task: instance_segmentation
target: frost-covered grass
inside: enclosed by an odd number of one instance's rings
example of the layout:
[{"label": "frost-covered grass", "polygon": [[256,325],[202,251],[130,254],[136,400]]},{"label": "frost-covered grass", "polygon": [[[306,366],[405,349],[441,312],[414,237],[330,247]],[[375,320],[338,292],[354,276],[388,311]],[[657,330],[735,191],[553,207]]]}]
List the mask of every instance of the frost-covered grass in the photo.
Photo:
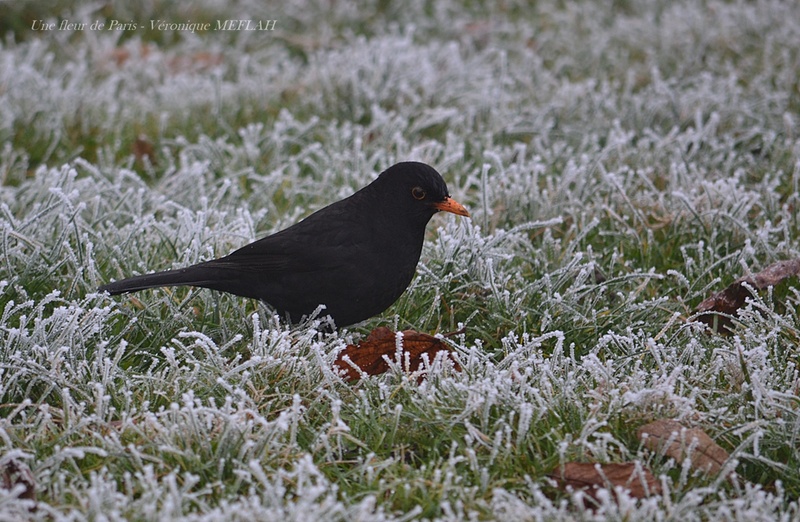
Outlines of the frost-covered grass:
[{"label": "frost-covered grass", "polygon": [[[2,2],[0,61],[0,263],[0,465],[13,459],[29,466],[37,483],[35,512],[20,487],[0,491],[0,519],[79,520],[319,520],[492,519],[513,520],[788,520],[800,518],[800,297],[796,279],[750,302],[729,337],[710,335],[693,320],[693,308],[740,275],[800,254],[800,3],[769,0],[754,2],[484,2],[299,2],[268,8],[256,2],[70,4],[58,1]],[[414,283],[388,312],[356,327],[323,337],[313,323],[291,328],[277,320],[263,304],[206,290],[162,289],[114,299],[94,293],[98,285],[122,276],[181,266],[227,253],[365,185],[384,168],[400,160],[427,161],[443,173],[455,198],[469,206],[473,220],[435,216]],[[443,333],[465,328],[452,338],[463,372],[436,361],[422,384],[398,370],[350,385],[330,368],[338,350],[380,325]],[[559,490],[546,475],[565,461],[640,462],[660,477],[665,494],[641,500],[606,494],[597,510],[586,510],[580,496]],[[635,429],[663,417],[703,430],[732,455],[739,481],[703,476],[640,445]],[[277,19],[273,33],[149,31],[150,19],[209,21],[228,18]],[[136,31],[34,32],[31,19],[134,20],[146,28]]]}]

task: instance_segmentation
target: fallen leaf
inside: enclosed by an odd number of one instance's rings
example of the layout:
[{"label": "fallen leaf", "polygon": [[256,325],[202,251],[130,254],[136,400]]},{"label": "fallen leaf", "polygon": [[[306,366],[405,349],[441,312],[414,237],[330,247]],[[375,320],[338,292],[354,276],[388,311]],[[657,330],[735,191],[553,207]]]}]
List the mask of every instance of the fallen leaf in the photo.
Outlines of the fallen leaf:
[{"label": "fallen leaf", "polygon": [[734,315],[744,304],[747,297],[752,297],[752,294],[745,284],[757,290],[762,290],[771,286],[775,286],[790,277],[800,275],[800,258],[782,261],[770,265],[760,272],[756,274],[739,278],[726,288],[704,300],[697,306],[698,320],[706,324],[719,333],[729,333],[732,325],[732,320],[730,316]]},{"label": "fallen leaf", "polygon": [[[443,351],[449,354],[453,349],[439,338],[412,330],[405,330],[398,335],[387,327],[380,327],[373,330],[365,340],[355,345],[349,345],[338,355],[334,365],[345,372],[345,378],[351,381],[359,379],[362,371],[368,375],[376,375],[384,373],[389,370],[389,365],[384,356],[388,356],[389,360],[395,360],[399,356],[405,370],[409,372],[415,372],[421,368],[424,354],[432,362],[438,353]],[[454,368],[460,371],[459,365],[454,361]],[[406,355],[409,361],[406,367]],[[361,371],[353,367],[357,366]]]},{"label": "fallen leaf", "polygon": [[214,68],[222,64],[224,60],[223,55],[219,53],[206,52],[202,51],[198,51],[191,54],[172,56],[168,61],[168,65],[173,73],[194,72],[203,72]]},{"label": "fallen leaf", "polygon": [[729,454],[702,430],[695,428],[686,428],[678,422],[673,420],[663,419],[648,424],[639,428],[637,435],[646,448],[658,453],[662,453],[680,463],[689,458],[693,469],[712,475],[716,475],[722,470],[725,463],[729,458]]},{"label": "fallen leaf", "polygon": [[204,51],[199,51],[187,54],[173,55],[162,52],[156,45],[142,44],[115,48],[108,55],[102,65],[109,65],[119,68],[135,67],[148,60],[165,65],[169,73],[175,74],[204,72],[219,66],[224,62],[224,56],[220,53]]},{"label": "fallen leaf", "polygon": [[146,44],[142,44],[138,46],[126,47],[119,47],[112,50],[108,56],[108,60],[114,63],[118,67],[123,67],[132,58],[141,60],[147,58],[155,48],[153,46]]},{"label": "fallen leaf", "polygon": [[36,485],[34,477],[32,473],[27,465],[14,458],[9,458],[0,464],[0,485],[3,489],[10,490],[17,486],[21,485],[22,489],[19,494],[18,498],[29,500],[36,500]]},{"label": "fallen leaf", "polygon": [[150,165],[156,165],[155,151],[155,147],[145,134],[140,134],[133,143],[132,148],[136,162],[143,163],[146,158]]},{"label": "fallen leaf", "polygon": [[661,493],[661,484],[648,469],[633,462],[601,464],[597,463],[586,463],[568,462],[549,475],[557,481],[562,489],[584,490],[593,500],[598,500],[597,493],[602,488],[613,490],[617,486],[625,488],[633,498],[641,498]]}]

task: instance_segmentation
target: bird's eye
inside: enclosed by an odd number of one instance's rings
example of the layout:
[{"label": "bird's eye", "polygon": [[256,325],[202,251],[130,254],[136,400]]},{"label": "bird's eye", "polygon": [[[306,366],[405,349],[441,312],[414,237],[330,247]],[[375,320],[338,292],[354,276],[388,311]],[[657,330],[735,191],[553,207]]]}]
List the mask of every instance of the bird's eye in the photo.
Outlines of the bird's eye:
[{"label": "bird's eye", "polygon": [[426,196],[426,191],[422,188],[418,186],[412,188],[412,195],[415,199],[420,200],[424,199]]}]

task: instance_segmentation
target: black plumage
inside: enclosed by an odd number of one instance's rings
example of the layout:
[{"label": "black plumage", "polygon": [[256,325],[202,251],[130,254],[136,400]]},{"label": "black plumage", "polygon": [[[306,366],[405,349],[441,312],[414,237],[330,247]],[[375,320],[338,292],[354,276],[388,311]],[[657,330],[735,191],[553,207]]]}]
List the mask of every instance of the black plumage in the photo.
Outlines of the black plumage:
[{"label": "black plumage", "polygon": [[224,257],[183,268],[132,277],[104,285],[100,289],[113,295],[164,286],[198,286],[261,300],[294,323],[315,311],[319,305],[326,305],[322,315],[330,315],[337,326],[347,326],[381,313],[395,302],[410,284],[420,257],[427,223],[436,212],[443,211],[469,216],[465,208],[450,198],[445,182],[434,168],[419,162],[402,162],[389,168],[370,184],[348,197],[321,209],[288,228],[247,245]]}]

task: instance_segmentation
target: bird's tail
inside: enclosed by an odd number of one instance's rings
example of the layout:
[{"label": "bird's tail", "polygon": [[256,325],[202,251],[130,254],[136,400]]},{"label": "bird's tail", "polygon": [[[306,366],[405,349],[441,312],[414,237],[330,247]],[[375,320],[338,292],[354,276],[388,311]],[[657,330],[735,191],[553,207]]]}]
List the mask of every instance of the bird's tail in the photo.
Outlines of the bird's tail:
[{"label": "bird's tail", "polygon": [[215,276],[219,279],[219,270],[202,264],[179,269],[165,271],[131,277],[101,286],[98,291],[105,291],[113,295],[153,288],[169,286],[196,286],[207,287],[215,281]]}]

